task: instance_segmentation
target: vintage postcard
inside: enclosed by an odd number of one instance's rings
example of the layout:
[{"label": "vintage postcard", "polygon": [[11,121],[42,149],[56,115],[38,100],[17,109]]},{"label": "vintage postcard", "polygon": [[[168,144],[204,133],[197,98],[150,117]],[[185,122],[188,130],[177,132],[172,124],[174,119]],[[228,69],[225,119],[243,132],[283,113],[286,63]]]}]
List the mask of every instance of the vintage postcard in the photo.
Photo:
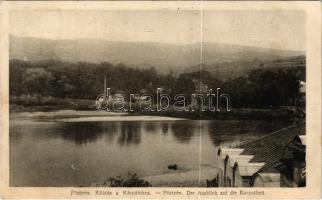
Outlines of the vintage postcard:
[{"label": "vintage postcard", "polygon": [[321,195],[321,7],[320,1],[255,2],[175,1],[1,1],[0,6],[0,90],[1,94],[0,197],[4,199],[38,198],[115,199],[282,199],[319,199]]}]

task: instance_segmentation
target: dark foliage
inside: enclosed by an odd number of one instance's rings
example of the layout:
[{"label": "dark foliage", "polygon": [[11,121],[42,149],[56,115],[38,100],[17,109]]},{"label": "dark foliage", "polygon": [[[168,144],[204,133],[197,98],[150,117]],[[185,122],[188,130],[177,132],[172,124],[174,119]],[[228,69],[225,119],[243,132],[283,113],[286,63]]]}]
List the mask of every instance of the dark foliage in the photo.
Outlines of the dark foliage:
[{"label": "dark foliage", "polygon": [[[114,178],[110,178],[107,180],[109,184],[107,184],[111,187],[151,187],[151,184],[147,181],[144,180],[140,178],[134,173],[127,173],[129,174],[125,177],[118,176]],[[105,185],[108,183],[106,182],[103,184]]]},{"label": "dark foliage", "polygon": [[[300,79],[303,79],[303,69],[287,67],[278,69],[262,69],[250,71],[248,75],[224,81],[218,80],[213,73],[206,71],[178,74],[171,72],[167,74],[159,74],[154,68],[146,69],[131,68],[122,64],[114,65],[106,62],[98,64],[87,63],[83,62],[75,63],[70,63],[51,60],[39,62],[27,62],[19,60],[10,60],[10,96],[23,96],[27,97],[37,95],[45,97],[88,99],[94,100],[100,94],[104,92],[104,77],[107,76],[107,87],[111,88],[111,94],[121,93],[128,97],[130,93],[156,95],[156,88],[162,88],[164,92],[173,97],[176,94],[184,94],[188,97],[193,93],[198,92],[198,86],[200,82],[214,90],[220,87],[222,93],[230,94],[232,107],[257,108],[275,108],[285,105],[293,105],[295,100],[299,95]],[[21,100],[26,99],[28,104],[33,104],[38,101],[29,98],[20,98]],[[44,102],[52,102],[50,98]]]}]

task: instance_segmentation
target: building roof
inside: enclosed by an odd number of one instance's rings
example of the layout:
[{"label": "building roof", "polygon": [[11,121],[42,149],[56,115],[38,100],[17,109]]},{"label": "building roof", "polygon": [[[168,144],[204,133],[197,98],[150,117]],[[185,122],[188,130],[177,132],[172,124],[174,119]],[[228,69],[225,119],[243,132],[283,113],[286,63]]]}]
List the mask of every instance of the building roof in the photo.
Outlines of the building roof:
[{"label": "building roof", "polygon": [[306,93],[306,83],[304,81],[300,81],[300,93]]},{"label": "building roof", "polygon": [[243,152],[244,149],[230,148],[220,148],[218,151],[218,155],[220,155],[222,159],[225,159],[227,155],[231,156],[234,155],[238,155]]},{"label": "building roof", "polygon": [[243,165],[239,165],[238,167],[239,173],[241,176],[251,176],[253,175],[261,169],[265,164],[266,163],[244,163]]},{"label": "building roof", "polygon": [[304,135],[299,135],[299,137],[301,141],[302,144],[305,145],[306,145],[306,136]]},{"label": "building roof", "polygon": [[276,173],[260,173],[258,175],[263,179],[261,180],[265,183],[266,182],[279,182],[280,180],[280,174]]},{"label": "building roof", "polygon": [[229,155],[230,157],[229,156],[230,160],[230,166],[232,167],[236,164],[234,163],[238,163],[239,166],[244,166],[248,164],[249,162],[253,157],[252,155]]},{"label": "building roof", "polygon": [[280,187],[281,183],[280,182],[280,174],[278,173],[258,173],[257,175],[256,173],[256,178],[253,180],[261,180],[261,183],[255,182],[255,186],[266,187]]},{"label": "building roof", "polygon": [[265,165],[258,171],[262,173],[277,172],[275,168],[280,162],[280,158],[282,160],[285,147],[287,145],[297,136],[301,137],[301,136],[305,134],[305,122],[300,123],[289,127],[284,128],[272,133],[254,140],[244,143],[238,146],[238,148],[243,148],[244,150],[240,155],[254,155],[254,157],[249,161],[255,163],[265,162]]},{"label": "building roof", "polygon": [[[251,141],[246,142],[233,148],[219,148],[218,152],[218,156],[222,158],[226,162],[225,167],[228,166],[234,170],[238,170],[240,176],[245,177],[253,177],[255,182],[260,179],[265,187],[275,187],[280,185],[280,177],[282,162],[283,160],[291,158],[295,164],[298,160],[293,158],[294,149],[298,155],[305,156],[306,137],[305,136],[305,122],[302,122],[295,125],[284,128]],[[302,161],[297,165],[303,165]]]}]

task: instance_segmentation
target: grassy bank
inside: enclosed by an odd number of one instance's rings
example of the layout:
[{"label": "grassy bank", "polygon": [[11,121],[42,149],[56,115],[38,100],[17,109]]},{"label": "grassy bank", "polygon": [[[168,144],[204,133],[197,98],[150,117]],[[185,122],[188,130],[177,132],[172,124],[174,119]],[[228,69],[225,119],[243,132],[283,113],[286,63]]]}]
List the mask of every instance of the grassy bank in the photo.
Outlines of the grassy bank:
[{"label": "grassy bank", "polygon": [[66,109],[71,110],[94,110],[96,109],[94,100],[85,99],[63,98],[57,98],[49,96],[43,97],[45,96],[36,95],[30,96],[32,95],[23,95],[18,97],[16,96],[10,96],[10,107],[9,105],[10,112],[28,112],[47,111],[62,110]]}]

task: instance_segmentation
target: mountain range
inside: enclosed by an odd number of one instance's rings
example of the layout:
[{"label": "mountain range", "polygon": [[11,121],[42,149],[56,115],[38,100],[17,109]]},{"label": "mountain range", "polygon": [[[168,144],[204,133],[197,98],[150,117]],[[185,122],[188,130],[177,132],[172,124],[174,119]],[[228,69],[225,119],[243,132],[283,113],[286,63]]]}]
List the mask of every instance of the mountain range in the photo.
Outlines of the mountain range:
[{"label": "mountain range", "polygon": [[[9,53],[10,59],[18,59],[31,61],[52,60],[58,60],[68,62],[89,62],[93,63],[108,62],[113,64],[122,63],[129,66],[143,68],[155,67],[158,72],[166,73],[171,70],[178,71],[179,73],[192,70],[197,69],[201,62],[209,69],[206,70],[214,71],[216,68],[226,66],[239,66],[239,63],[243,63],[242,68],[249,63],[255,65],[261,62],[271,62],[271,61],[304,55],[306,53],[299,51],[282,50],[229,44],[211,43],[204,42],[202,45],[199,43],[180,45],[152,42],[133,42],[111,41],[100,39],[67,39],[57,40],[27,37],[21,37],[10,35],[9,40]],[[228,63],[234,63],[233,65]]]}]

